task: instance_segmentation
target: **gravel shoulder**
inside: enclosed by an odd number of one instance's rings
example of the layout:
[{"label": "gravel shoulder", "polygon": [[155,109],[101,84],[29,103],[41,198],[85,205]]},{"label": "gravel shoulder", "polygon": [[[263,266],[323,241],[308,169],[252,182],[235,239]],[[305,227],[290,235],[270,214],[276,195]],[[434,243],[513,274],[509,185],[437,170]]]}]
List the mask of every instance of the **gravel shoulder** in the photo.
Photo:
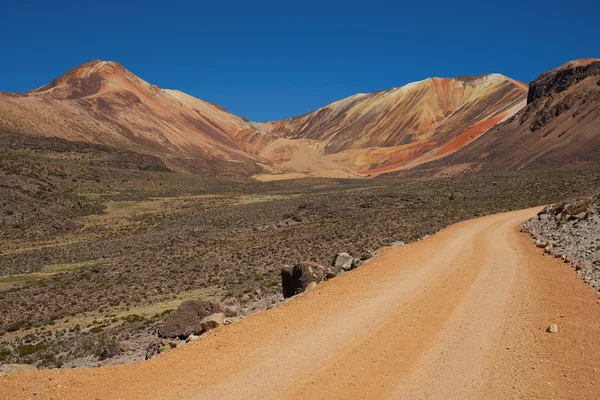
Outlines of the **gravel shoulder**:
[{"label": "gravel shoulder", "polygon": [[[94,369],[54,370],[19,373],[0,378],[0,398],[38,398],[101,399],[286,398],[401,398],[456,399],[553,397],[564,399],[595,398],[600,384],[600,309],[596,292],[560,260],[544,256],[519,229],[520,224],[541,210],[537,208],[494,215],[460,223],[443,230],[426,240],[396,248],[383,248],[376,259],[353,272],[332,280],[276,308],[249,316],[241,321],[211,331],[199,340],[143,363]],[[546,328],[554,322],[559,326],[558,334],[547,333]]]}]

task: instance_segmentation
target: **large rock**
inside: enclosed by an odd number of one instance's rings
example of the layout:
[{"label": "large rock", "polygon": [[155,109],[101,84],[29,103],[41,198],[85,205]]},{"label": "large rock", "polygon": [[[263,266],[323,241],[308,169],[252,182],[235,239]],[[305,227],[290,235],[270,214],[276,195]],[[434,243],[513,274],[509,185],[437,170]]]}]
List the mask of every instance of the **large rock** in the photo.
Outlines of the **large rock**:
[{"label": "large rock", "polygon": [[183,340],[192,335],[199,335],[204,331],[202,327],[202,319],[210,315],[218,313],[225,313],[226,309],[222,303],[199,300],[187,300],[182,303],[176,311],[171,314],[164,325],[158,331],[160,337],[169,338],[179,338]]},{"label": "large rock", "polygon": [[311,282],[318,283],[322,282],[326,278],[327,269],[324,267],[318,264],[310,262],[303,262],[292,266],[284,266],[281,270],[283,294],[285,299],[304,292]]},{"label": "large rock", "polygon": [[352,263],[354,259],[352,256],[347,253],[338,253],[334,258],[332,262],[332,266],[334,270],[334,272],[338,273],[343,270],[344,271],[348,271],[352,269]]}]

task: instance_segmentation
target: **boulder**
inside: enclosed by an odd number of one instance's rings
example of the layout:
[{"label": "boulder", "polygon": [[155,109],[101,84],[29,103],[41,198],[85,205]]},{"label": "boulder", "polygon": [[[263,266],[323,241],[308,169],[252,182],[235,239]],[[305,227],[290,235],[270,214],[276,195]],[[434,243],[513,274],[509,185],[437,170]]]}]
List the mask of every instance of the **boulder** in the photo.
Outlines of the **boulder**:
[{"label": "boulder", "polygon": [[318,264],[310,262],[303,262],[292,266],[284,266],[281,270],[283,295],[285,299],[304,292],[311,282],[320,283],[325,279],[327,270],[326,268]]},{"label": "boulder", "polygon": [[225,314],[223,313],[216,313],[202,319],[201,324],[204,333],[224,324],[225,320]]},{"label": "boulder", "polygon": [[558,333],[558,327],[557,325],[553,323],[547,328],[546,332],[551,333]]},{"label": "boulder", "polygon": [[348,271],[352,269],[352,263],[354,258],[347,253],[338,253],[334,258],[332,262],[332,266],[333,270],[336,274],[342,271]]},{"label": "boulder", "polygon": [[165,323],[158,331],[160,337],[167,338],[179,338],[183,340],[192,335],[199,335],[204,331],[201,323],[202,319],[210,315],[218,313],[225,313],[226,309],[222,303],[199,300],[187,300],[182,303],[177,310],[170,315]]}]

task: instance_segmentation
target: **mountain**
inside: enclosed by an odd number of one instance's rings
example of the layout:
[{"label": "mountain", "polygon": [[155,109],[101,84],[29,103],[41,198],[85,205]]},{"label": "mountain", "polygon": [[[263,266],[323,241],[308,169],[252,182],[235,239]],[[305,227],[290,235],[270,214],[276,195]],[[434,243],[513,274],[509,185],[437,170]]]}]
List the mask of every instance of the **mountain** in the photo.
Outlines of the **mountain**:
[{"label": "mountain", "polygon": [[170,157],[206,157],[237,161],[257,161],[256,157],[243,150],[235,140],[236,133],[250,126],[249,121],[230,113],[218,106],[195,98],[179,91],[161,89],[142,80],[117,63],[95,60],[73,69],[49,84],[27,93],[21,94],[0,93],[0,109],[1,127],[12,132],[59,137],[70,140],[97,143]]},{"label": "mountain", "polygon": [[432,78],[400,87],[368,94],[357,94],[301,116],[280,121],[256,123],[231,113],[217,105],[198,99],[179,91],[162,89],[146,82],[127,70],[120,63],[95,60],[74,68],[45,86],[26,93],[0,93],[0,130],[14,133],[62,138],[68,140],[106,145],[158,156],[170,167],[212,160],[237,170],[242,174],[256,174],[258,166],[265,172],[255,177],[265,180],[311,176],[346,177],[374,176],[381,173],[414,167],[450,155],[471,143],[497,124],[509,118],[526,105],[527,85],[498,74],[456,78]]},{"label": "mountain", "polygon": [[509,118],[526,105],[527,85],[498,74],[450,79],[432,78],[384,91],[367,94],[358,94],[332,104],[305,115],[271,124],[271,132],[278,136],[298,140],[310,140],[313,145],[325,153],[330,160],[362,174],[373,174],[419,164],[449,155],[476,139],[496,124]]},{"label": "mountain", "polygon": [[571,167],[600,163],[600,59],[591,58],[572,61],[541,75],[530,84],[527,102],[527,107],[505,122],[496,126],[476,141],[444,159],[421,166],[411,172],[426,175],[485,170],[498,170]]}]

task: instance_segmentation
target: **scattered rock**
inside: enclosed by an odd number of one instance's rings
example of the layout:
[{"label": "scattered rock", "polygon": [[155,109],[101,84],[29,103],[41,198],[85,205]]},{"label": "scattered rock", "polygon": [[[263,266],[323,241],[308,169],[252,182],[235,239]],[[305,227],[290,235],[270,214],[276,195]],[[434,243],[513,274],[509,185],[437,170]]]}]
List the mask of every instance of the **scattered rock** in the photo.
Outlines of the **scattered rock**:
[{"label": "scattered rock", "polygon": [[534,238],[536,247],[544,248],[544,252],[556,258],[560,258],[574,266],[578,276],[600,292],[600,195],[569,203],[561,202],[546,207],[538,213],[537,217],[522,223],[522,231],[528,233]]},{"label": "scattered rock", "polygon": [[289,266],[284,266],[281,270],[283,295],[285,299],[303,292],[311,282],[318,284],[324,280],[326,276],[326,268],[318,264],[310,262],[302,262],[291,267]]},{"label": "scattered rock", "polygon": [[355,259],[347,253],[338,253],[334,258],[332,264],[333,270],[336,274],[343,270],[344,271],[348,271],[352,269],[352,261]]},{"label": "scattered rock", "polygon": [[176,338],[185,339],[191,335],[200,335],[203,331],[201,322],[203,318],[213,314],[226,312],[225,306],[221,303],[201,300],[187,300],[182,303],[177,310],[170,315],[165,323],[158,331],[160,337],[167,338]]},{"label": "scattered rock", "polygon": [[226,318],[224,313],[216,313],[202,319],[201,324],[203,332],[206,332],[224,324]]},{"label": "scattered rock", "polygon": [[546,332],[551,333],[558,333],[558,327],[557,325],[553,323],[547,328]]}]

